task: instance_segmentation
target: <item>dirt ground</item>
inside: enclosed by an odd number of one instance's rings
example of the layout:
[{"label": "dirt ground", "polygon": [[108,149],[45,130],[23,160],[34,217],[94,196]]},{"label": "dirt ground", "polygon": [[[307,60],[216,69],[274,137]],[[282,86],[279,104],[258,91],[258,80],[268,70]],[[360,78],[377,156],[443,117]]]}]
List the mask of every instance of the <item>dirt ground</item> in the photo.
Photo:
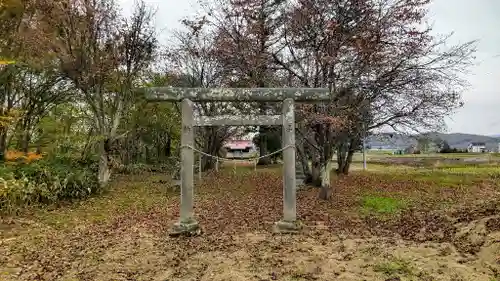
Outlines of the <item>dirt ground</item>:
[{"label": "dirt ground", "polygon": [[[11,217],[3,217],[0,226],[0,280],[282,280],[380,280],[385,281],[408,280],[459,280],[500,281],[500,191],[492,182],[486,182],[468,187],[446,186],[411,180],[394,182],[385,177],[362,173],[335,180],[335,197],[328,201],[318,201],[316,189],[310,188],[298,192],[298,216],[305,225],[303,232],[296,235],[275,235],[270,232],[272,224],[281,218],[281,175],[262,171],[244,174],[208,175],[197,187],[195,213],[204,231],[203,236],[187,238],[172,238],[167,235],[168,229],[178,216],[178,197],[174,191],[165,189],[165,179],[157,175],[121,176],[107,195],[81,202]],[[404,209],[383,216],[362,212],[363,204],[359,199],[367,194],[389,194],[396,199],[403,193],[408,203]]]}]

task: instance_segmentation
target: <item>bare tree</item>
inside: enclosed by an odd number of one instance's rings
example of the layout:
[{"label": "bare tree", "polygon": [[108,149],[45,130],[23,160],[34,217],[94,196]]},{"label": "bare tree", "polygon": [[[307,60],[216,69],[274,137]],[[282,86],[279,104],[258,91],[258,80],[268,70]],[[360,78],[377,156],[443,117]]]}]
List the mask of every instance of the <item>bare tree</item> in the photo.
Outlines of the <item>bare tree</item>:
[{"label": "bare tree", "polygon": [[34,39],[36,32],[34,28],[38,21],[33,17],[36,14],[35,1],[24,1],[16,0],[2,2],[0,6],[0,60],[12,62],[6,66],[3,62],[0,69],[0,161],[4,161],[4,153],[12,136],[12,131],[20,114],[19,105],[23,95],[22,90],[23,86],[29,86],[32,90],[38,86],[32,85],[28,85],[22,79],[30,69],[40,70],[45,66],[50,67],[47,50],[44,45]]},{"label": "bare tree", "polygon": [[115,139],[119,137],[118,128],[124,112],[132,101],[132,89],[139,74],[145,69],[154,58],[154,53],[157,43],[152,22],[153,13],[141,2],[137,2],[133,16],[129,19],[122,18],[118,13],[116,3],[112,0],[72,0],[40,3],[40,16],[42,29],[60,63],[60,68],[63,74],[72,81],[81,92],[83,99],[91,110],[96,132],[100,135],[99,148],[100,159],[99,166],[99,180],[101,185],[106,185],[110,179],[112,165],[110,156],[111,146]]},{"label": "bare tree", "polygon": [[30,142],[37,126],[41,119],[52,109],[59,104],[72,100],[74,93],[72,85],[61,76],[53,69],[47,69],[39,71],[35,69],[25,67],[17,73],[16,78],[17,87],[16,91],[19,97],[19,102],[17,105],[21,113],[16,124],[16,131],[21,133],[18,145],[19,149],[25,153],[28,153]]},{"label": "bare tree", "polygon": [[[286,23],[281,37],[282,51],[274,55],[275,63],[290,75],[295,85],[311,87],[329,87],[332,92],[332,100],[329,104],[302,108],[319,122],[308,122],[316,127],[305,127],[303,134],[310,136],[307,143],[313,155],[313,170],[320,168],[328,175],[326,167],[336,149],[340,173],[347,173],[350,161],[354,152],[359,146],[361,138],[367,131],[387,125],[397,129],[430,129],[442,124],[443,118],[461,105],[460,94],[464,89],[465,82],[459,74],[470,66],[474,47],[473,42],[446,48],[447,38],[434,38],[431,34],[431,28],[423,24],[428,0],[413,1],[405,0],[349,1],[345,0],[327,1],[300,0],[289,6]],[[313,180],[318,183],[318,173],[312,171]],[[332,127],[335,122],[340,126]]]},{"label": "bare tree", "polygon": [[[206,7],[206,14],[200,17],[203,20],[191,21],[185,21],[193,27],[195,32],[205,26],[214,33],[214,42],[213,53],[223,70],[222,83],[227,86],[236,87],[270,87],[279,85],[279,81],[273,71],[271,54],[277,40],[276,31],[280,26],[281,16],[285,1],[277,0],[219,0]],[[266,137],[266,133],[270,128],[263,126],[259,126],[260,138],[259,144],[260,154],[265,156],[268,152]],[[261,114],[268,114],[277,109],[275,105],[267,103],[257,103],[249,105]],[[270,164],[270,157],[259,158],[259,164]]]},{"label": "bare tree", "polygon": [[[198,27],[196,23],[185,21],[185,24],[188,29],[183,32],[179,31],[175,33],[176,47],[171,49],[166,53],[167,63],[167,73],[173,76],[170,85],[178,87],[199,87],[203,88],[218,87],[223,83],[223,69],[214,52],[214,39],[211,33],[206,30],[203,26]],[[196,144],[203,151],[212,155],[219,155],[222,147],[225,141],[236,133],[235,128],[224,126],[216,126],[212,127],[198,127],[196,130]],[[235,110],[231,103],[217,102],[204,102],[200,103],[195,103],[195,114],[199,115],[212,116],[224,114],[234,114]],[[202,170],[212,169],[216,165],[213,158],[203,157]]]}]

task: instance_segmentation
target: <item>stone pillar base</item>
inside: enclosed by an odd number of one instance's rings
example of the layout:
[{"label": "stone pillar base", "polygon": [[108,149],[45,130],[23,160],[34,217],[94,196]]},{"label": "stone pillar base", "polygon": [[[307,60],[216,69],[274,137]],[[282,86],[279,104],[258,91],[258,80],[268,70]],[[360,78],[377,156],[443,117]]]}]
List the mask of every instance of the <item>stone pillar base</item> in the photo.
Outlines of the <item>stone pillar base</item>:
[{"label": "stone pillar base", "polygon": [[302,223],[295,221],[293,222],[281,220],[277,222],[276,222],[273,227],[273,232],[275,233],[284,234],[288,233],[293,234],[299,233],[302,229]]},{"label": "stone pillar base", "polygon": [[186,236],[188,237],[200,235],[202,232],[202,230],[199,225],[197,221],[193,219],[188,219],[190,220],[181,221],[174,224],[171,228],[169,232],[169,236],[173,237]]}]

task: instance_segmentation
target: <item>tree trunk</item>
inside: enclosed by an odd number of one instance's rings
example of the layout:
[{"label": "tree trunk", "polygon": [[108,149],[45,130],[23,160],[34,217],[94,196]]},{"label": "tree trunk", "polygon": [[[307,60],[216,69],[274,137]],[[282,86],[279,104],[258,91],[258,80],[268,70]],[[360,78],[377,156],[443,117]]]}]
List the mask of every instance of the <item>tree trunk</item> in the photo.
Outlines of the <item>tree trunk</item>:
[{"label": "tree trunk", "polygon": [[17,144],[17,149],[22,152],[26,155],[28,153],[29,149],[29,144],[31,140],[31,135],[29,131],[29,124],[25,121],[23,121],[19,129],[20,129],[21,134]]},{"label": "tree trunk", "polygon": [[134,155],[133,162],[136,163],[140,162],[143,158],[143,144],[141,141],[139,133],[136,131],[134,135],[134,141],[133,139],[135,150],[133,151],[135,151]]},{"label": "tree trunk", "polygon": [[322,170],[321,183],[321,187],[319,195],[319,198],[323,200],[327,200],[331,197],[332,193],[331,186],[331,176],[330,178],[332,167],[332,161],[327,161],[326,165],[324,166]]},{"label": "tree trunk", "polygon": [[150,163],[150,150],[148,146],[146,144],[145,146],[145,163]]},{"label": "tree trunk", "polygon": [[0,162],[4,162],[5,160],[5,155],[7,147],[7,130],[5,127],[1,127],[3,128],[0,128]]},{"label": "tree trunk", "polygon": [[100,141],[100,147],[99,151],[100,157],[98,172],[98,178],[99,184],[102,188],[106,187],[109,183],[111,172],[110,154],[109,139],[105,139]]},{"label": "tree trunk", "polygon": [[[264,156],[264,155],[268,154],[267,143],[267,135],[266,135],[268,130],[264,126],[260,126],[259,131],[259,152],[260,156]],[[257,165],[268,165],[272,162],[271,161],[270,157],[262,157],[264,158],[259,158]]]},{"label": "tree trunk", "polygon": [[156,158],[158,162],[162,162],[164,159],[165,155],[164,151],[164,147],[161,135],[159,133],[155,133],[156,137],[154,143],[154,145],[156,149]]},{"label": "tree trunk", "polygon": [[172,141],[170,135],[171,134],[167,134],[166,139],[167,137],[166,141],[165,150],[165,156],[169,158],[172,156]]},{"label": "tree trunk", "polygon": [[304,142],[300,142],[300,146],[298,141],[297,143],[296,141],[296,152],[298,157],[297,157],[300,162],[297,168],[302,170],[302,172],[305,177],[305,181],[307,182],[307,178],[311,178],[311,173],[309,165],[309,159],[308,155],[306,151],[306,147],[304,144]]},{"label": "tree trunk", "polygon": [[311,178],[311,184],[316,187],[320,187],[322,182],[321,177],[321,165],[320,156],[318,152],[313,150],[312,157]]},{"label": "tree trunk", "polygon": [[355,152],[354,148],[355,146],[351,143],[349,144],[343,143],[338,146],[337,161],[338,166],[337,171],[336,169],[337,174],[343,174],[347,175],[349,172],[350,166],[352,162],[354,153]]},{"label": "tree trunk", "polygon": [[94,129],[95,128],[90,128],[87,134],[87,136],[86,140],[85,145],[81,153],[81,159],[85,159],[90,151],[90,150],[92,146],[91,139],[92,141],[92,136]]},{"label": "tree trunk", "polygon": [[[219,155],[218,151],[220,151],[221,146],[222,146],[217,139],[212,139],[210,136],[210,142],[205,144],[206,145],[204,151],[210,153],[208,154],[217,156]],[[213,169],[215,169],[216,160],[212,157],[202,157],[202,171],[207,171]]]},{"label": "tree trunk", "polygon": [[123,144],[121,150],[120,154],[122,155],[121,160],[123,165],[128,165],[130,164],[131,154],[132,149],[133,151],[133,146],[130,135],[128,135],[123,139],[122,144]]},{"label": "tree trunk", "polygon": [[[219,156],[219,152],[221,151],[223,144],[225,140],[218,131],[217,127],[208,127],[203,131],[203,135],[202,142],[198,144],[203,148],[203,152],[210,154],[210,155]],[[207,171],[215,168],[216,163],[216,159],[212,157],[208,157],[204,156],[206,157],[202,157],[202,171]]]},{"label": "tree trunk", "polygon": [[215,162],[212,157],[202,157],[202,171],[207,171],[215,168]]},{"label": "tree trunk", "polygon": [[21,151],[25,154],[27,154],[29,151],[29,145],[31,137],[30,138],[30,134],[27,130],[23,132],[23,134],[21,144]]},{"label": "tree trunk", "polygon": [[348,152],[347,155],[342,171],[343,174],[347,175],[349,172],[350,166],[352,162],[354,153],[356,151],[350,147]]},{"label": "tree trunk", "polygon": [[311,168],[309,164],[309,158],[307,153],[304,153],[301,157],[301,164],[304,174],[306,177],[307,178],[311,176]]},{"label": "tree trunk", "polygon": [[43,144],[42,143],[43,129],[39,128],[37,130],[36,150],[36,154],[40,155],[42,152],[42,148]]},{"label": "tree trunk", "polygon": [[340,174],[343,172],[346,161],[346,157],[347,155],[344,142],[337,145],[337,166],[338,166],[335,173]]}]

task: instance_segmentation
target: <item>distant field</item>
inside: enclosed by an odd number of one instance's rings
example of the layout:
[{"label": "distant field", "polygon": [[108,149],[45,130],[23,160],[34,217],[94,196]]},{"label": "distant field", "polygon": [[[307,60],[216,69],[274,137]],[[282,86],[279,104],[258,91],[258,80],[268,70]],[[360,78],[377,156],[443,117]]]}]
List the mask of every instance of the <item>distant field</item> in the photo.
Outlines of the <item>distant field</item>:
[{"label": "distant field", "polygon": [[[373,157],[404,157],[415,158],[430,157],[453,158],[458,158],[481,157],[499,157],[500,155],[500,154],[496,153],[440,153],[418,154],[404,154],[400,155],[396,154],[392,154],[388,152],[374,152],[370,151],[367,155]],[[359,153],[360,156],[363,153]]]},{"label": "distant field", "polygon": [[[367,161],[399,158],[414,159],[443,159],[447,160],[451,159],[460,160],[482,159],[490,161],[500,161],[500,153],[457,153],[441,154],[437,153],[427,154],[408,154],[398,155],[386,153],[373,153],[371,152],[366,154]],[[356,162],[363,160],[362,153],[356,153],[352,159]]]}]

